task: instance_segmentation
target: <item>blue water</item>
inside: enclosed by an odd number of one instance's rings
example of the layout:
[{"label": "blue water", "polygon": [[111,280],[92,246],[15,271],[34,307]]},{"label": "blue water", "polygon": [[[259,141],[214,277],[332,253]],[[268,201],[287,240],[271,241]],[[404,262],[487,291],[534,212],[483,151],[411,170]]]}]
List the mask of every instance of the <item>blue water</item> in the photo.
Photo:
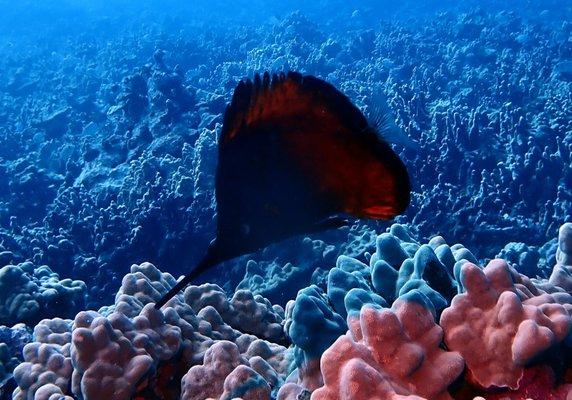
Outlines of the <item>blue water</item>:
[{"label": "blue water", "polygon": [[72,317],[82,308],[97,308],[111,303],[130,265],[148,261],[178,277],[196,264],[215,233],[214,177],[217,153],[216,143],[226,105],[238,81],[259,72],[293,70],[319,77],[335,85],[367,114],[375,91],[383,91],[398,128],[419,147],[392,146],[408,167],[412,183],[412,201],[406,213],[389,222],[351,220],[351,228],[312,235],[319,245],[297,237],[222,265],[203,277],[232,292],[243,278],[248,259],[252,268],[274,268],[290,262],[306,269],[294,286],[268,295],[282,305],[308,284],[315,268],[330,269],[339,254],[361,255],[375,236],[397,220],[422,240],[439,233],[451,244],[461,242],[482,261],[493,258],[510,242],[519,242],[501,253],[517,264],[521,253],[510,250],[515,246],[528,253],[522,267],[529,276],[546,277],[554,262],[554,239],[561,224],[572,219],[572,2],[563,0],[446,2],[440,1],[306,1],[270,2],[262,1],[38,1],[0,1],[0,266],[29,261],[32,269],[45,264],[60,276],[86,282],[86,296],[72,308],[64,307],[20,321],[17,317],[0,315],[0,325],[26,322],[32,325],[44,317]]}]

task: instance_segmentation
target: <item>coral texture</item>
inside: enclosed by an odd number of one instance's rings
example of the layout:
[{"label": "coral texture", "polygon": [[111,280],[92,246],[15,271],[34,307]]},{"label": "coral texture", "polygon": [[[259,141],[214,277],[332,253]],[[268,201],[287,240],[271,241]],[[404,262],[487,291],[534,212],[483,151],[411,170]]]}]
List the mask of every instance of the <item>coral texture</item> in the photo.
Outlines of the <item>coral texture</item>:
[{"label": "coral texture", "polygon": [[[230,299],[217,284],[192,285],[169,301],[161,311],[154,308],[154,303],[176,283],[174,278],[148,263],[131,266],[131,272],[124,277],[114,304],[98,311],[80,311],[73,320],[45,319],[36,326],[32,342],[24,346],[24,361],[14,369],[14,399],[43,398],[96,399],[107,397],[118,399],[146,398],[217,399],[278,399],[282,400],[354,398],[469,399],[478,396],[493,400],[497,395],[515,399],[530,395],[561,400],[572,392],[570,356],[572,352],[572,295],[549,280],[528,279],[502,260],[493,260],[483,269],[466,260],[475,258],[463,245],[448,246],[440,236],[430,240],[428,245],[416,243],[401,225],[394,225],[375,240],[375,253],[364,256],[374,262],[375,268],[348,256],[341,256],[325,281],[326,293],[314,285],[301,290],[285,311],[262,297],[241,288]],[[440,281],[425,281],[424,274],[429,269],[443,277]],[[445,293],[452,288],[458,293],[450,300],[429,284]],[[425,282],[405,290],[395,290],[416,280]],[[390,309],[382,294],[389,298],[397,295]],[[435,300],[435,292],[446,306]],[[396,270],[389,262],[402,265]],[[345,312],[346,321],[336,310]]]},{"label": "coral texture", "polygon": [[[168,10],[150,5],[148,13],[123,7],[114,8],[111,18],[98,6],[76,18],[66,16],[78,11],[65,2],[14,3],[2,14],[5,38],[0,67],[4,71],[0,104],[0,265],[16,265],[29,259],[36,265],[48,265],[61,276],[84,281],[88,287],[87,305],[93,309],[111,303],[122,278],[133,262],[151,261],[180,274],[200,258],[214,231],[215,207],[213,192],[217,158],[216,141],[226,104],[237,81],[256,72],[295,69],[324,78],[341,89],[368,115],[377,109],[375,93],[382,93],[399,129],[408,139],[388,137],[415,178],[411,207],[401,219],[424,238],[440,231],[448,242],[461,241],[479,257],[497,254],[510,241],[539,249],[562,222],[571,220],[570,152],[570,11],[554,0],[522,9],[514,0],[501,3],[487,1],[437,4],[430,14],[415,12],[427,6],[408,1],[402,5],[411,19],[389,18],[402,13],[395,4],[380,8],[339,2],[333,8],[308,2],[297,4],[311,14],[281,4],[275,14],[258,1],[242,5],[253,12],[241,9],[255,24],[238,24],[223,16],[208,18],[221,10],[200,13],[182,3]],[[315,267],[330,268],[338,255],[362,255],[375,232],[362,222],[342,230],[299,239],[239,260],[205,279],[230,291],[238,284],[283,306],[305,286]],[[554,264],[544,260],[535,271],[533,251],[521,261],[523,273],[544,276]],[[209,21],[209,36],[198,27]],[[174,14],[182,17],[176,24],[169,20]],[[33,30],[34,23],[52,28]],[[243,267],[252,260],[246,275]]]},{"label": "coral texture", "polygon": [[[311,397],[421,398],[570,400],[572,379],[572,336],[570,327],[572,272],[572,9],[561,0],[528,1],[523,8],[522,0],[404,1],[394,2],[323,0],[311,2],[222,1],[167,2],[25,0],[2,3],[0,22],[0,398],[56,400],[190,398],[307,400]],[[406,165],[413,185],[408,211],[391,222],[354,220],[342,228],[295,237],[214,267],[158,311],[152,305],[199,262],[216,230],[216,194],[217,143],[225,108],[239,80],[267,70],[271,72],[295,70],[325,79],[341,90],[373,122]],[[380,345],[372,327],[377,325],[398,352],[380,359],[391,348]],[[482,268],[492,257],[506,259]],[[208,375],[211,385],[194,379]]]},{"label": "coral texture", "polygon": [[87,289],[85,283],[81,281],[66,279],[60,280],[58,275],[46,266],[35,267],[32,262],[26,262],[16,265],[8,265],[0,268],[0,324],[10,325],[23,322],[33,325],[42,319],[58,316],[71,316],[84,307]]},{"label": "coral texture", "polygon": [[71,376],[73,369],[70,355],[71,329],[71,321],[56,318],[51,320],[43,320],[34,328],[34,341],[26,345],[23,350],[24,360],[14,371],[14,377],[18,385],[13,396],[14,400],[24,400],[32,398],[41,398],[42,392],[44,396],[59,393],[68,393],[71,380]]},{"label": "coral texture", "polygon": [[[261,308],[269,303],[263,297],[256,298],[249,292],[243,291],[229,300],[224,292],[214,285],[192,286],[183,294],[171,300],[163,310],[157,310],[153,304],[176,282],[170,274],[162,273],[151,264],[132,265],[131,272],[125,276],[113,306],[103,308],[100,313],[93,311],[80,311],[73,322],[59,319],[45,320],[35,327],[34,341],[24,347],[24,362],[15,369],[14,376],[18,386],[14,394],[16,400],[61,394],[83,400],[110,398],[119,400],[124,399],[158,397],[166,398],[203,399],[212,396],[231,399],[239,395],[246,399],[264,395],[269,399],[272,391],[277,390],[284,378],[290,362],[284,347],[241,332],[226,324],[218,310],[225,316],[233,305],[242,319],[241,323],[262,335],[272,331],[264,318],[277,318],[273,307]],[[215,374],[209,381],[197,386],[196,377]],[[246,389],[241,382],[242,377],[251,384]],[[183,297],[193,300],[193,307],[183,301]]]},{"label": "coral texture", "polygon": [[572,223],[567,223],[562,225],[559,231],[558,242],[558,247],[556,255],[556,261],[557,263],[550,276],[549,281],[552,284],[560,287],[572,294]]},{"label": "coral texture", "polygon": [[444,351],[439,347],[443,336],[443,330],[435,323],[433,313],[427,308],[431,306],[420,292],[412,292],[395,302],[391,310],[363,307],[358,317],[349,323],[350,327],[349,333],[339,338],[322,356],[321,367],[325,385],[312,394],[311,400],[358,399],[401,399],[408,395],[419,395],[411,398],[452,399],[446,389],[463,372],[464,362],[458,353]]},{"label": "coral texture", "polygon": [[537,355],[565,339],[572,332],[572,320],[570,298],[567,306],[560,305],[555,298],[548,294],[528,298],[520,296],[515,288],[512,275],[507,264],[502,260],[493,260],[482,270],[476,265],[469,263],[463,265],[460,276],[465,292],[455,297],[450,306],[443,312],[440,322],[445,332],[445,342],[450,349],[461,353],[466,362],[471,381],[485,388],[494,387],[508,387],[517,390],[526,365]]}]

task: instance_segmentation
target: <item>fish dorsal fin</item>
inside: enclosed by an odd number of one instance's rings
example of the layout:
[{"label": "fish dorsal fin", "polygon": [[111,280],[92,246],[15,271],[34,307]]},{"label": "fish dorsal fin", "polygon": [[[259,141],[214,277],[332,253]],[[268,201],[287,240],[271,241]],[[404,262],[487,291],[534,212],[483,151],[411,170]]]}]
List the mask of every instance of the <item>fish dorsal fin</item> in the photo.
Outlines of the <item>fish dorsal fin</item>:
[{"label": "fish dorsal fin", "polygon": [[240,81],[236,88],[231,102],[226,110],[221,138],[222,142],[233,139],[240,133],[246,133],[248,129],[267,124],[276,126],[281,121],[305,115],[307,120],[313,114],[336,116],[340,123],[354,130],[366,129],[369,123],[358,108],[354,106],[348,98],[331,85],[312,76],[304,76],[295,72],[275,74],[271,77],[267,71],[261,76],[257,73],[252,80]]}]

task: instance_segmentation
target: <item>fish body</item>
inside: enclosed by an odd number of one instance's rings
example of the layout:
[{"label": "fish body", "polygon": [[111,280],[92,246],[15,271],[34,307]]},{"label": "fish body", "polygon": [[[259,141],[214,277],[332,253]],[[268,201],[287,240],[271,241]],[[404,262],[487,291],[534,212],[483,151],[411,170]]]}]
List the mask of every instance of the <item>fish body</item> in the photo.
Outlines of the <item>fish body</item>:
[{"label": "fish body", "polygon": [[405,166],[389,145],[350,100],[333,86],[315,77],[291,72],[270,77],[269,73],[238,83],[231,102],[227,107],[218,146],[219,154],[215,185],[217,205],[217,236],[211,244],[203,261],[157,304],[158,308],[202,272],[215,264],[259,249],[292,236],[340,226],[343,222],[339,216],[348,215],[360,218],[390,219],[404,211],[410,202],[410,180]]}]

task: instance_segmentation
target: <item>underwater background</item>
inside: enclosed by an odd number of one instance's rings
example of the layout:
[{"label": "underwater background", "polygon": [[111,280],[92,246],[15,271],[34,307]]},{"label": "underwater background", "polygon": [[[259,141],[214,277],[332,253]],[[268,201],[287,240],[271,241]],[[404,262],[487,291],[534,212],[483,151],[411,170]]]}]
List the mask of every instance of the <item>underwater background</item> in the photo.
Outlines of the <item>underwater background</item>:
[{"label": "underwater background", "polygon": [[[448,1],[267,1],[0,0],[0,399],[176,399],[311,400],[438,399],[572,399],[572,223],[572,116],[572,2],[564,0]],[[288,240],[221,264],[201,276],[202,285],[189,287],[159,311],[152,306],[200,260],[216,231],[215,177],[218,139],[226,106],[238,82],[257,73],[291,71],[317,76],[339,88],[367,115],[374,107],[375,93],[383,92],[398,127],[416,146],[391,145],[408,168],[412,186],[411,204],[405,213],[388,222],[352,220],[347,227]]]}]

